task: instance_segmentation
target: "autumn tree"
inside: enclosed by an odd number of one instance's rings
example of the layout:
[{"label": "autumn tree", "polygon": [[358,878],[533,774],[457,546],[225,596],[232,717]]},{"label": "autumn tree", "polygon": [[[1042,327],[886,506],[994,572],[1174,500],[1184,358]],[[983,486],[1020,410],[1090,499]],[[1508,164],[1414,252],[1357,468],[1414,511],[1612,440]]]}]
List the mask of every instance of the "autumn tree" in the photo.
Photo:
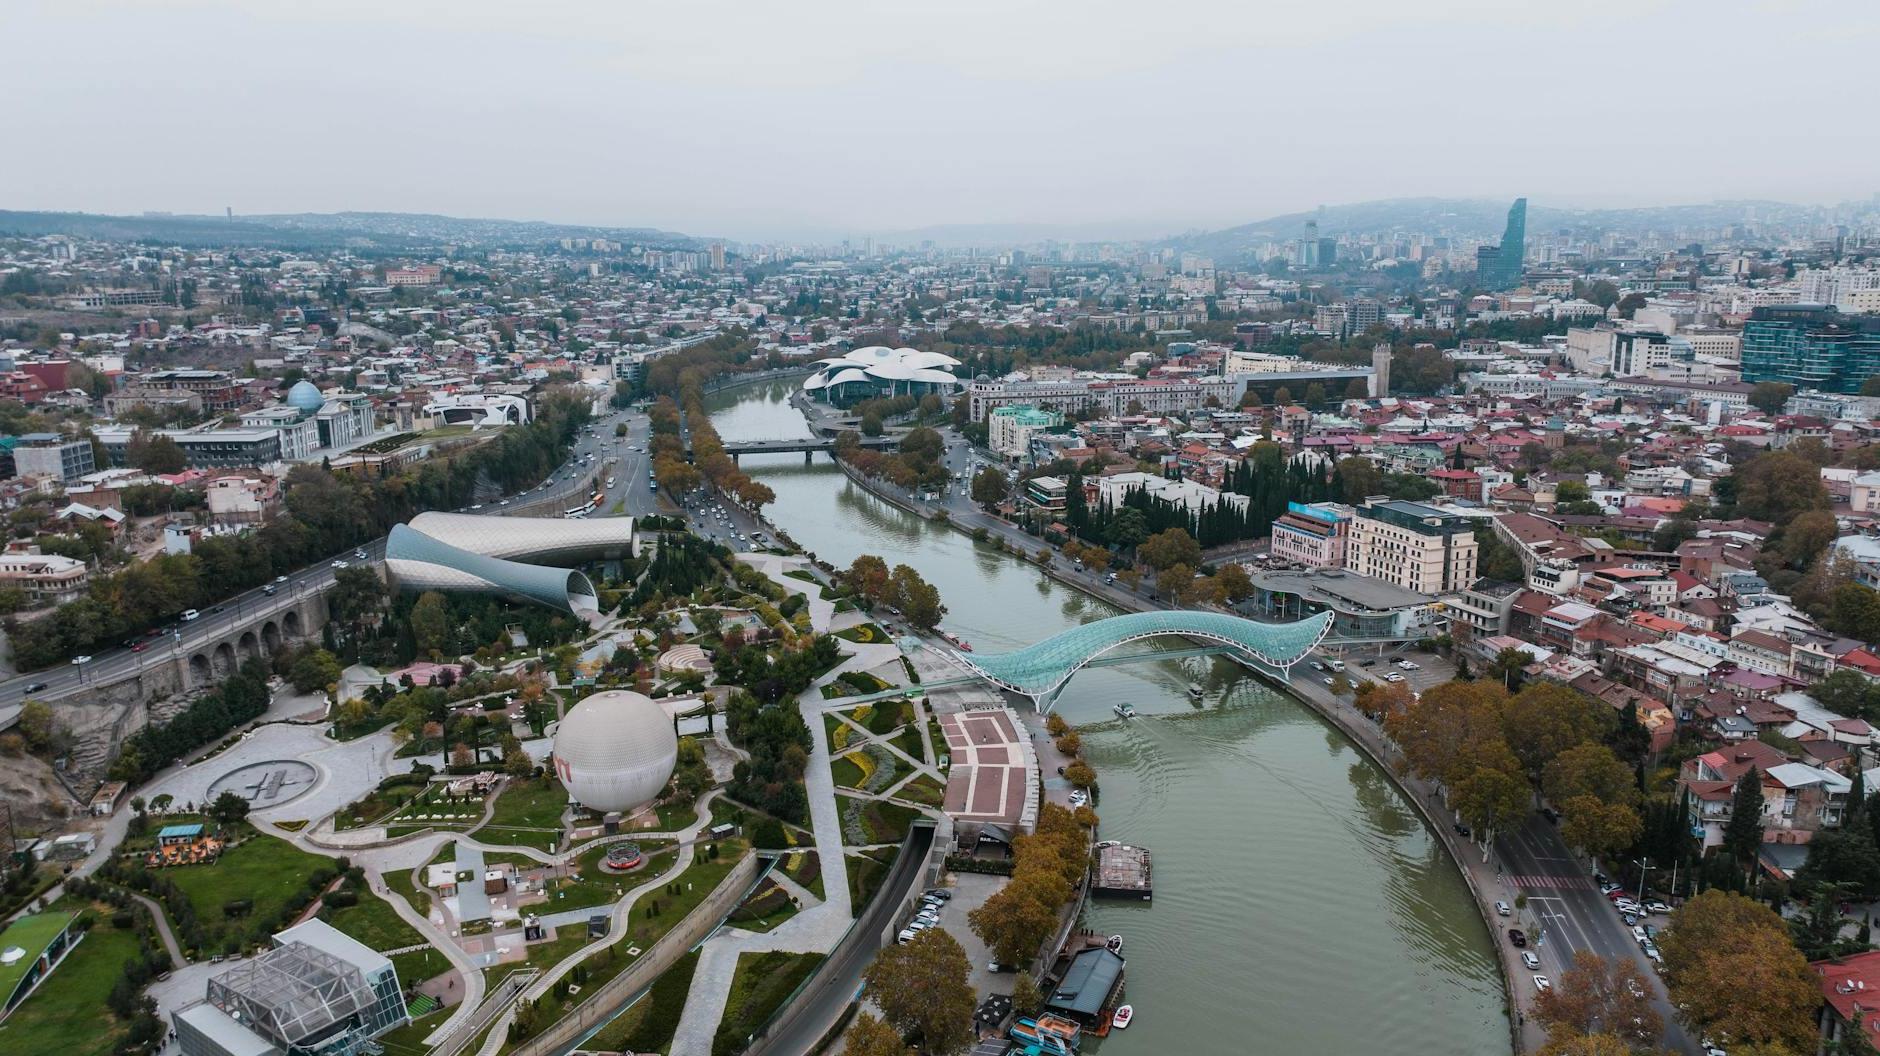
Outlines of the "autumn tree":
[{"label": "autumn tree", "polygon": [[1786,451],[1770,451],[1756,456],[1736,468],[1730,478],[1734,484],[1737,510],[1741,515],[1785,525],[1800,514],[1812,510],[1829,510],[1833,504],[1816,467],[1800,456]]},{"label": "autumn tree", "polygon": [[1198,542],[1186,531],[1180,528],[1169,528],[1150,537],[1141,543],[1138,549],[1139,558],[1151,567],[1159,571],[1178,565],[1194,566],[1200,563],[1201,549]]},{"label": "autumn tree", "polygon": [[1795,390],[1793,385],[1780,382],[1767,381],[1758,383],[1753,388],[1747,399],[1750,405],[1773,417],[1781,413],[1788,400],[1794,395]]},{"label": "autumn tree", "polygon": [[1600,857],[1622,851],[1636,842],[1642,830],[1642,821],[1637,811],[1627,804],[1603,802],[1593,795],[1578,795],[1558,804],[1562,814],[1561,838],[1590,856]]},{"label": "autumn tree", "polygon": [[1679,1020],[1693,1032],[1753,1045],[1784,1044],[1798,1052],[1813,1051],[1817,1039],[1813,1016],[1821,1001],[1818,980],[1794,945],[1784,920],[1765,905],[1732,892],[1712,888],[1697,895],[1675,913],[1660,943],[1664,974]]},{"label": "autumn tree", "polygon": [[1057,911],[1064,888],[1058,875],[1039,873],[1016,877],[968,915],[968,924],[1000,962],[1025,970],[1032,963],[1046,939],[1052,935],[1058,924]]},{"label": "autumn tree", "polygon": [[1570,967],[1558,977],[1553,988],[1538,995],[1534,1014],[1549,1031],[1585,1035],[1606,1034],[1618,1036],[1635,1047],[1646,1048],[1655,1044],[1662,1029],[1661,1019],[1651,1006],[1650,984],[1632,957],[1605,958],[1588,949],[1575,951]]},{"label": "autumn tree", "polygon": [[972,480],[970,493],[973,500],[983,506],[994,506],[1004,501],[1010,494],[1009,482],[1005,474],[995,468],[988,467],[979,471]]},{"label": "autumn tree", "polygon": [[1548,682],[1538,682],[1522,689],[1511,698],[1504,712],[1504,732],[1508,743],[1532,780],[1538,783],[1544,766],[1566,750],[1597,738],[1609,720],[1593,699],[1570,687]]},{"label": "autumn tree", "polygon": [[1602,744],[1586,742],[1567,749],[1545,764],[1542,771],[1541,786],[1544,795],[1553,803],[1561,803],[1581,795],[1590,795],[1604,803],[1636,804],[1639,795],[1633,772],[1611,749]]},{"label": "autumn tree", "polygon": [[1551,1034],[1545,1046],[1539,1050],[1538,1056],[1636,1056],[1634,1047],[1621,1038],[1607,1034],[1583,1035],[1564,1030]]},{"label": "autumn tree", "polygon": [[971,1039],[975,994],[968,980],[970,967],[963,947],[944,929],[932,928],[924,930],[909,942],[882,948],[864,972],[865,994],[880,1008],[887,1023],[903,1036],[918,1033],[923,1040],[923,1051],[939,1056],[948,1056],[965,1048]]},{"label": "autumn tree", "polygon": [[904,1042],[899,1033],[885,1021],[871,1013],[864,1011],[858,1015],[845,1034],[846,1039],[842,1056],[913,1056],[914,1050]]},{"label": "autumn tree", "polygon": [[872,603],[879,603],[887,597],[890,579],[890,571],[884,560],[877,555],[863,554],[854,559],[845,576],[847,584],[865,599]]}]

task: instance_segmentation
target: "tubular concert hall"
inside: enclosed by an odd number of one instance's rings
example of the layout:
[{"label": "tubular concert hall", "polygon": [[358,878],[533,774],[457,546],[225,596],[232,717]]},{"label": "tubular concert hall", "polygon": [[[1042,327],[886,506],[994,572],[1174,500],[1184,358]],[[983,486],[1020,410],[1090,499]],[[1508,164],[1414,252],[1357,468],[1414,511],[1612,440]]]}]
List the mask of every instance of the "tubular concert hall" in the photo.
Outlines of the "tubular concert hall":
[{"label": "tubular concert hall", "polygon": [[902,347],[871,346],[852,350],[841,356],[817,361],[818,370],[805,380],[802,390],[812,398],[838,406],[848,406],[861,400],[904,395],[920,396],[932,392],[950,392],[961,384],[952,371],[961,361],[942,353]]},{"label": "tubular concert hall", "polygon": [[609,518],[573,520],[424,513],[393,529],[387,541],[386,570],[402,590],[486,593],[579,614],[598,612],[598,601],[593,583],[582,572],[557,565],[619,559],[636,553],[632,518]]}]

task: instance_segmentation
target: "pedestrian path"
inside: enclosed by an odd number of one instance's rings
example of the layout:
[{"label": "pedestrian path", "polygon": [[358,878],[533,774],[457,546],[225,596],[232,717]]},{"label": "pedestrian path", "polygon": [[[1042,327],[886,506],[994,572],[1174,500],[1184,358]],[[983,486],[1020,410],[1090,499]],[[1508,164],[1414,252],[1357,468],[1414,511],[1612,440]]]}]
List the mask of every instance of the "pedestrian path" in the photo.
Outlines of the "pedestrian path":
[{"label": "pedestrian path", "polygon": [[1584,889],[1594,887],[1589,877],[1573,875],[1506,874],[1505,879],[1519,887],[1526,889]]}]

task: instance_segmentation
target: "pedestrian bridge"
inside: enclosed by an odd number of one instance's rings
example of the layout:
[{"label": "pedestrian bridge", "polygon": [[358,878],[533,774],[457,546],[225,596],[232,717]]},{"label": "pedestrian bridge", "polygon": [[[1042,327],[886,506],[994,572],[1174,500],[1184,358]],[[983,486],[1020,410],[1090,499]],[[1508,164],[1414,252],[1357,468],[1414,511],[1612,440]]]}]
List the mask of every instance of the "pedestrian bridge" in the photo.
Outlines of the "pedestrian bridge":
[{"label": "pedestrian bridge", "polygon": [[1263,623],[1221,613],[1187,610],[1167,610],[1120,615],[1079,626],[1014,652],[992,655],[971,655],[948,650],[950,660],[1003,689],[1030,697],[1042,708],[1078,670],[1119,646],[1149,638],[1172,636],[1208,642],[1284,674],[1326,636],[1333,614],[1327,611],[1293,623]]}]

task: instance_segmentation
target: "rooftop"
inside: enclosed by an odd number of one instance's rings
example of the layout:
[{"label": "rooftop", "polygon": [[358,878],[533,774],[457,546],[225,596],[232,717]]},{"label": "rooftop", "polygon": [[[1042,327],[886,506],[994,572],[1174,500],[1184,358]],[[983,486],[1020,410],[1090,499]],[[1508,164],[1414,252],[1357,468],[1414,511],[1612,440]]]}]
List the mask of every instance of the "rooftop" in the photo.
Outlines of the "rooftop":
[{"label": "rooftop", "polygon": [[0,933],[0,954],[16,948],[22,951],[22,955],[8,962],[0,958],[0,1006],[4,1005],[20,982],[49,944],[63,932],[77,916],[73,912],[46,912],[20,918]]},{"label": "rooftop", "polygon": [[1435,599],[1428,595],[1398,587],[1386,582],[1339,569],[1312,569],[1308,570],[1266,570],[1254,572],[1250,577],[1256,590],[1297,595],[1306,601],[1347,613],[1382,613],[1431,604]]}]

